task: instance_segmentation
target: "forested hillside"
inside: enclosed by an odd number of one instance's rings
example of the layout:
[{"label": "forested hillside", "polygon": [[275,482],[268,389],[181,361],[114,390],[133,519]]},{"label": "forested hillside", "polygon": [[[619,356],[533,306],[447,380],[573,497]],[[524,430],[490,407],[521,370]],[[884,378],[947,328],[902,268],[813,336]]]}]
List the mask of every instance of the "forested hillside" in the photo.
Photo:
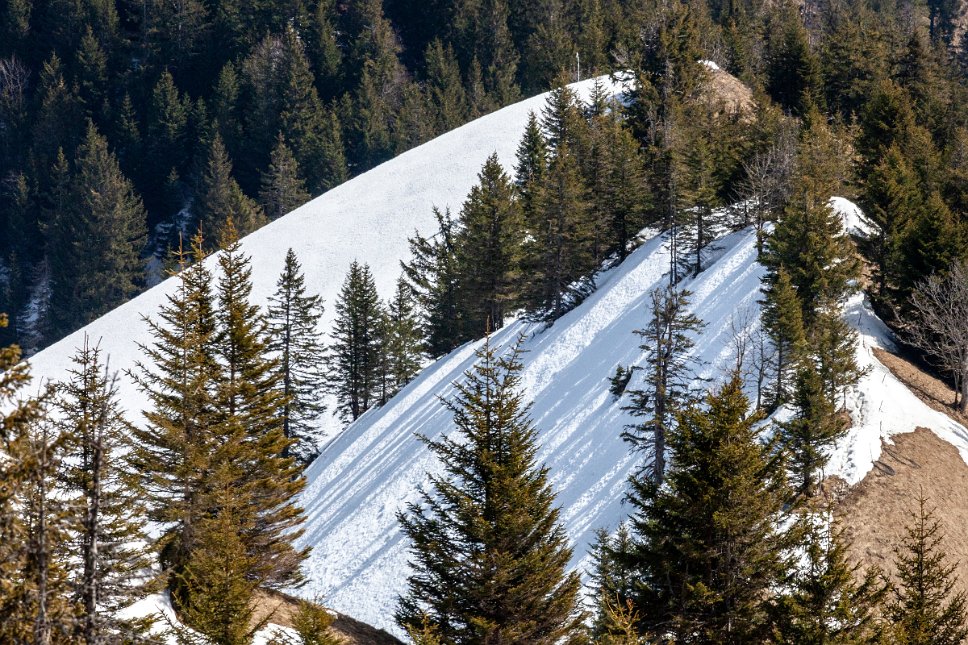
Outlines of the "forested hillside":
[{"label": "forested hillside", "polygon": [[[871,471],[891,436],[926,428],[968,457],[968,271],[968,68],[959,3],[617,1],[590,0],[295,3],[7,1],[0,8],[1,285],[0,383],[0,640],[17,643],[196,642],[236,645],[267,637],[258,599],[285,591],[303,594],[283,640],[327,644],[332,620],[317,595],[417,643],[962,643],[968,636],[968,599],[938,513],[953,501],[902,487],[887,551],[858,558],[840,494]],[[899,362],[951,385],[941,403],[902,385],[884,365]],[[162,606],[165,618],[129,609]]]}]

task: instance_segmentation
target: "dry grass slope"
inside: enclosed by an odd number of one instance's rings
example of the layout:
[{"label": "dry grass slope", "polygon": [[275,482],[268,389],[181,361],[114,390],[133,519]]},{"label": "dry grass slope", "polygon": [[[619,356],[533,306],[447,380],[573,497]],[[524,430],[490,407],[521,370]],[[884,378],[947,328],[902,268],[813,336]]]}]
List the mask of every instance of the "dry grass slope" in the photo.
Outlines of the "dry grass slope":
[{"label": "dry grass slope", "polygon": [[[918,428],[914,432],[894,435],[891,443],[883,442],[881,456],[865,479],[847,492],[838,505],[836,513],[852,538],[854,555],[858,560],[881,567],[888,575],[893,575],[893,546],[900,541],[916,507],[918,492],[923,492],[940,521],[946,536],[944,546],[950,558],[958,563],[959,588],[968,592],[968,467],[956,448],[926,428]],[[954,398],[953,390],[901,357],[882,350],[875,350],[877,358],[926,403],[962,423],[968,420],[956,413],[952,405]]]}]

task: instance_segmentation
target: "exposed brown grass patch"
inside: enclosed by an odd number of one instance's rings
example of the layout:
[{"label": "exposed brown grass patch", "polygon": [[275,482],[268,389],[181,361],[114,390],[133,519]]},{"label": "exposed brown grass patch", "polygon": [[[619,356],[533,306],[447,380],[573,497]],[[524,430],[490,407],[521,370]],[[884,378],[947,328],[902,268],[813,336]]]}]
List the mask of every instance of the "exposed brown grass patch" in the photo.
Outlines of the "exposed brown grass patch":
[{"label": "exposed brown grass patch", "polygon": [[[400,641],[387,632],[376,628],[344,614],[333,612],[335,619],[329,630],[346,645],[402,645]],[[267,618],[270,623],[284,627],[293,627],[292,620],[298,610],[299,600],[289,595],[273,591],[259,590],[253,600],[254,621],[261,621]]]},{"label": "exposed brown grass patch", "polygon": [[835,509],[835,513],[852,541],[851,551],[854,557],[868,565],[877,565],[889,575],[894,576],[893,547],[901,541],[917,507],[917,497],[922,491],[945,532],[944,547],[949,557],[958,564],[959,588],[968,592],[968,468],[955,447],[923,427],[913,432],[893,435],[893,444],[883,443],[880,458],[862,482],[851,488]]},{"label": "exposed brown grass patch", "polygon": [[737,115],[745,121],[750,120],[754,117],[756,106],[752,91],[739,79],[722,69],[707,69],[708,84],[706,88],[707,96],[709,101],[715,103],[716,114],[723,112],[729,115]]}]

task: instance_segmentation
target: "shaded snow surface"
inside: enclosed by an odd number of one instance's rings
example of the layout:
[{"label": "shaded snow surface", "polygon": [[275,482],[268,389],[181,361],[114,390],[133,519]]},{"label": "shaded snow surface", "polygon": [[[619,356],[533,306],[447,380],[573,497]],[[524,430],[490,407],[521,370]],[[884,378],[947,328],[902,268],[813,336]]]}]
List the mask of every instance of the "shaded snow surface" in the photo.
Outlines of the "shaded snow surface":
[{"label": "shaded snow surface", "polygon": [[[549,327],[517,321],[494,335],[491,343],[504,348],[524,334],[522,386],[533,403],[532,417],[539,431],[539,459],[548,465],[574,551],[571,566],[588,571],[587,551],[597,528],[614,529],[630,510],[622,504],[626,480],[638,463],[618,435],[633,418],[622,409],[628,397],[616,401],[609,391],[609,379],[617,365],[645,365],[634,330],[646,325],[649,291],[666,283],[669,255],[663,236],[648,240],[619,267],[599,276],[598,290],[579,306]],[[392,618],[397,595],[403,591],[409,569],[407,545],[395,517],[428,483],[427,473],[442,473],[441,465],[415,436],[416,432],[434,439],[452,430],[451,418],[437,398],[451,395],[453,381],[472,365],[476,343],[460,348],[429,367],[385,407],[368,413],[338,436],[308,470],[309,483],[303,498],[309,520],[303,542],[314,547],[307,565],[309,584],[297,593],[310,597],[321,593],[332,607],[397,633]],[[948,418],[928,408],[876,361],[870,348],[889,343],[887,330],[858,296],[850,300],[845,313],[859,332],[858,361],[871,369],[846,402],[856,424],[832,457],[830,474],[839,474],[853,483],[863,478],[879,455],[881,439],[926,425],[957,446],[968,459],[968,431]],[[733,364],[735,330],[748,334],[757,330],[763,268],[756,262],[755,233],[744,231],[723,238],[709,255],[707,270],[682,285],[693,292],[691,310],[707,324],[694,350],[701,376],[716,379]],[[629,387],[636,388],[643,372],[639,370]]]}]

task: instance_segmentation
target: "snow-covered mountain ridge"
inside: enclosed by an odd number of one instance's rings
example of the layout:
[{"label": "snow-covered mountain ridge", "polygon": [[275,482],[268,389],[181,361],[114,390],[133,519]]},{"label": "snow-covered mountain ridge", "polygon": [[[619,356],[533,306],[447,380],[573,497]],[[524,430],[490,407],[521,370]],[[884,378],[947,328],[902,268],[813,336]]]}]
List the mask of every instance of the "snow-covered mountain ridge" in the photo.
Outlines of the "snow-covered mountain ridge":
[{"label": "snow-covered mountain ridge", "polygon": [[[323,297],[325,310],[320,326],[328,333],[335,315],[333,304],[352,260],[368,263],[382,297],[389,296],[401,271],[399,262],[410,258],[408,239],[417,230],[427,235],[437,230],[432,208],[459,210],[487,157],[494,152],[507,169],[513,167],[516,149],[531,111],[539,114],[547,101],[547,93],[527,99],[480,118],[409,151],[329,191],[242,239],[242,252],[252,257],[253,301],[264,307],[276,287],[287,249],[291,247],[302,264],[308,290]],[[109,357],[111,369],[119,371],[119,396],[132,421],[138,421],[147,400],[124,374],[140,357],[138,344],[150,341],[143,316],[154,316],[178,282],[170,278],[30,358],[33,374],[39,381],[65,379],[73,351],[82,344],[85,333]],[[328,435],[342,427],[339,419],[329,413],[320,422]],[[597,79],[590,79],[571,86],[585,99]],[[620,90],[604,76],[600,80],[615,93]],[[213,268],[217,259],[213,256],[206,260]]]},{"label": "snow-covered mountain ridge", "polygon": [[[597,292],[550,327],[518,320],[493,335],[491,343],[502,348],[524,335],[522,386],[533,405],[531,415],[540,433],[540,459],[549,467],[565,525],[575,548],[571,566],[586,569],[588,548],[598,527],[613,529],[629,512],[622,502],[627,477],[639,463],[619,434],[633,419],[609,390],[609,379],[617,365],[642,365],[645,357],[633,332],[646,325],[648,292],[668,281],[669,251],[663,235],[643,243],[622,265],[600,276]],[[415,432],[433,438],[451,430],[450,416],[438,400],[474,361],[475,343],[461,348],[430,366],[385,407],[370,411],[336,438],[308,470],[309,484],[302,498],[309,518],[304,543],[314,546],[307,567],[310,584],[299,593],[311,596],[322,594],[332,606],[391,631],[394,604],[408,577],[407,545],[398,528],[396,516],[428,484],[427,473],[439,473],[442,467],[416,437]],[[845,313],[859,332],[858,362],[870,370],[847,401],[854,425],[834,453],[828,475],[837,475],[852,484],[864,478],[880,455],[881,440],[925,426],[956,446],[968,461],[968,431],[945,415],[930,409],[874,358],[873,347],[889,346],[888,331],[858,295],[849,300]],[[700,276],[682,283],[691,293],[691,310],[706,323],[693,351],[701,363],[700,376],[710,379],[710,387],[734,362],[736,336],[755,332],[759,325],[760,282],[764,269],[756,260],[756,234],[750,230],[735,233],[718,242]],[[854,206],[845,200],[834,201],[852,227]]]},{"label": "snow-covered mountain ridge", "polygon": [[[633,331],[646,325],[649,291],[665,283],[670,254],[662,236],[646,240],[623,264],[598,276],[596,292],[550,327],[516,320],[494,335],[492,342],[502,347],[525,335],[523,380],[542,447],[539,457],[549,466],[565,525],[574,547],[573,567],[586,566],[587,549],[597,527],[613,528],[629,511],[621,504],[627,476],[639,464],[619,435],[631,418],[608,389],[616,365],[640,365],[645,360]],[[308,518],[303,542],[314,548],[305,570],[310,583],[296,592],[312,599],[321,594],[332,608],[394,632],[393,608],[408,574],[407,547],[395,517],[428,483],[427,472],[440,472],[440,466],[413,433],[434,437],[450,429],[450,417],[438,400],[473,362],[475,344],[470,344],[431,365],[384,408],[372,411],[344,430],[330,414],[320,424],[334,438],[307,472],[308,485],[301,499]],[[255,302],[264,305],[275,284],[287,248],[293,247],[304,267],[308,289],[322,294],[327,306],[323,329],[331,325],[335,298],[351,260],[369,262],[382,295],[388,295],[409,252],[407,238],[416,228],[427,234],[436,226],[431,207],[458,209],[486,157],[494,151],[509,169],[529,111],[540,111],[547,97],[540,95],[504,109],[440,137],[338,187],[244,239],[243,251],[252,257]],[[859,331],[858,361],[871,369],[847,402],[854,426],[832,457],[830,471],[852,484],[862,480],[880,454],[882,439],[925,426],[958,448],[968,461],[968,431],[945,415],[930,409],[874,358],[874,347],[890,347],[889,332],[857,295],[844,312]],[[707,270],[683,285],[692,292],[692,310],[707,324],[694,349],[704,377],[714,378],[733,362],[735,334],[754,333],[758,325],[761,267],[756,261],[755,233],[743,230],[719,241],[707,258]],[[149,342],[142,316],[155,314],[174,284],[170,279],[30,359],[34,373],[40,380],[64,378],[72,354],[86,333],[110,358],[111,369],[123,371],[119,382],[122,401],[132,421],[138,421],[146,399],[123,374],[139,357],[138,343]],[[834,201],[852,230],[862,231],[862,221],[849,201]],[[585,81],[576,88],[586,94],[593,81]]]}]

